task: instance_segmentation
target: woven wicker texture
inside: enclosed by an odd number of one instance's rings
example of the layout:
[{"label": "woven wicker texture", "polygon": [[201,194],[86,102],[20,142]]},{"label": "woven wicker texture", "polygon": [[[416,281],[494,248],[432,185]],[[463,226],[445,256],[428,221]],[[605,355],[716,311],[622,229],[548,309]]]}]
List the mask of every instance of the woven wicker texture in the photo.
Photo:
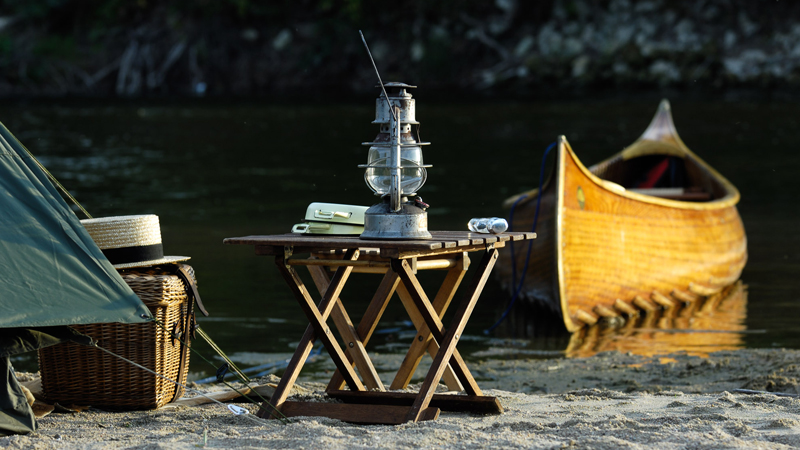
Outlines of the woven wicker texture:
[{"label": "woven wicker texture", "polygon": [[[120,410],[155,409],[176,399],[177,385],[100,350],[72,343],[65,343],[39,350],[39,362],[44,396],[49,401],[65,404],[88,405],[100,408]],[[182,373],[180,373],[181,345],[172,339],[170,332],[153,322],[144,324],[93,324],[72,326],[78,331],[94,338],[100,346],[173,380],[185,384],[189,366],[188,351]],[[167,326],[168,330],[177,332],[184,328],[189,303],[184,284],[178,277],[153,268],[148,270],[142,269],[121,272],[122,277],[150,310],[156,319]],[[193,279],[195,273],[190,269]]]}]

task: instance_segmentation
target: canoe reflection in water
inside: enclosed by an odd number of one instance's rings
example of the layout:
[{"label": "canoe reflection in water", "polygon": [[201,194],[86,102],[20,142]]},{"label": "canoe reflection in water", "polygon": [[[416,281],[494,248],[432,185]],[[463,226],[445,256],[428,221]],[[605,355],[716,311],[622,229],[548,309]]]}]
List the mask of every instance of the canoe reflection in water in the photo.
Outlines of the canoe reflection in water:
[{"label": "canoe reflection in water", "polygon": [[648,312],[643,312],[639,315],[613,321],[599,323],[593,326],[583,328],[571,335],[565,352],[567,357],[588,357],[600,352],[611,351],[628,352],[645,356],[664,355],[677,352],[704,357],[716,351],[744,348],[743,335],[746,331],[745,321],[746,317],[747,295],[746,286],[740,281],[725,290],[712,296],[677,305],[671,308]]}]

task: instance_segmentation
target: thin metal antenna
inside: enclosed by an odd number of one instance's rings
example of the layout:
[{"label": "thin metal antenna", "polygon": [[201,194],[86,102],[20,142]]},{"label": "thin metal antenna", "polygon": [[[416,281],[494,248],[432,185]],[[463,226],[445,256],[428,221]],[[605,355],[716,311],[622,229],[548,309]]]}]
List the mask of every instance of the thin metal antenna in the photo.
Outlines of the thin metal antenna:
[{"label": "thin metal antenna", "polygon": [[[380,85],[387,102],[388,104],[389,100],[388,95],[383,84],[378,70],[367,43],[363,34],[361,30],[358,31],[360,35],[373,66],[377,76]],[[392,109],[390,104],[388,109],[389,109],[396,122],[398,120],[393,107]]]}]

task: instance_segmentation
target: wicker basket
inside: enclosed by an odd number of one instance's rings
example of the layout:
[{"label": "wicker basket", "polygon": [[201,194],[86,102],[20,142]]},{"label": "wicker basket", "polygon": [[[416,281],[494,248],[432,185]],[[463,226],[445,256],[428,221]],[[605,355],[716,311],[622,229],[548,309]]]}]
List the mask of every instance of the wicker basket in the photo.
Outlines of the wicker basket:
[{"label": "wicker basket", "polygon": [[[168,381],[98,349],[71,343],[65,343],[38,350],[43,393],[47,400],[63,404],[84,405],[107,409],[125,410],[156,409],[180,397],[183,393],[183,389]],[[191,311],[185,283],[178,277],[158,268],[146,268],[120,271],[121,276],[150,310],[156,319],[167,326],[168,332],[156,323],[132,324],[107,323],[72,326],[78,331],[94,338],[98,345],[173,380],[185,385],[189,363],[189,349],[183,347],[179,341],[173,340],[171,332],[177,334],[185,329],[187,313]],[[188,265],[190,275],[194,278],[194,272]]]}]

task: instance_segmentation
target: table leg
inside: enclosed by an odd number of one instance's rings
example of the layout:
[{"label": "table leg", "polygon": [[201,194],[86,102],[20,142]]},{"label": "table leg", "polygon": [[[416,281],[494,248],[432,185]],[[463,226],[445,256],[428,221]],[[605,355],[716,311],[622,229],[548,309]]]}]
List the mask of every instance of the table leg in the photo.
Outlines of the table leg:
[{"label": "table leg", "polygon": [[[357,331],[358,336],[365,347],[368,343],[393,294],[399,283],[399,277],[394,271],[388,271],[385,275],[360,322]],[[340,372],[337,370],[332,377],[326,390],[338,390],[342,388],[345,382]]]},{"label": "table leg", "polygon": [[[325,323],[335,303],[331,300],[337,299],[352,269],[352,265],[338,268],[318,306],[314,305],[306,288],[294,269],[286,264],[283,254],[275,257],[275,263],[301,306],[310,322],[294,354],[271,399],[272,405],[279,409],[286,399],[317,337],[321,340],[334,362],[344,374],[344,378],[351,390],[364,390],[364,387],[350,365],[344,362],[345,358],[337,342],[331,338],[329,329]],[[357,259],[359,254],[358,250],[349,250],[344,258],[353,260]],[[258,415],[262,416],[263,410]]]},{"label": "table leg", "polygon": [[[373,390],[386,391],[366,351],[364,344],[358,335],[358,333],[344,307],[341,298],[336,297],[331,316],[344,341],[347,348],[346,354],[348,363],[354,362],[362,377],[364,383],[369,390]],[[321,294],[325,292],[330,284],[330,280],[322,266],[308,266],[308,269],[317,288]]]},{"label": "table leg", "polygon": [[[456,312],[451,325],[444,334],[440,342],[440,349],[435,358],[417,397],[408,413],[407,420],[418,422],[422,411],[428,408],[436,386],[445,370],[445,363],[455,355],[455,347],[495,264],[498,256],[497,249],[489,248],[479,263],[477,272],[465,296]],[[425,302],[423,297],[424,293],[419,286],[405,261],[395,260],[392,265],[394,269],[400,269],[399,273],[406,287],[413,287],[412,296],[426,321],[433,332],[444,330],[429,302]]]},{"label": "table leg", "polygon": [[275,390],[270,400],[271,405],[262,402],[262,408],[257,412],[257,416],[263,418],[270,418],[269,414],[265,410],[269,411],[273,407],[280,410],[287,398],[297,378],[304,363],[308,357],[313,347],[315,336],[314,330],[312,326],[308,325],[302,338]]},{"label": "table leg", "polygon": [[[410,267],[406,261],[399,261],[392,270],[397,270],[403,282],[397,290],[400,297],[413,320],[419,320],[426,324],[440,347],[445,331],[444,327],[439,316],[433,308],[429,300]],[[482,395],[481,391],[468,369],[459,352],[455,350],[450,358],[449,365],[457,378],[463,386],[465,391],[470,395]]]},{"label": "table leg", "polygon": [[[418,366],[426,350],[433,357],[438,352],[439,348],[422,316],[418,313],[415,307],[406,307],[408,312],[418,332],[408,351],[406,356],[391,385],[390,389],[395,390],[406,388]],[[449,270],[433,302],[433,307],[440,320],[447,309],[469,266],[469,257],[465,252],[456,266]],[[444,381],[448,388],[455,391],[461,391],[463,387],[449,365],[444,374]],[[405,306],[414,303],[407,290],[401,286],[398,293]]]}]

